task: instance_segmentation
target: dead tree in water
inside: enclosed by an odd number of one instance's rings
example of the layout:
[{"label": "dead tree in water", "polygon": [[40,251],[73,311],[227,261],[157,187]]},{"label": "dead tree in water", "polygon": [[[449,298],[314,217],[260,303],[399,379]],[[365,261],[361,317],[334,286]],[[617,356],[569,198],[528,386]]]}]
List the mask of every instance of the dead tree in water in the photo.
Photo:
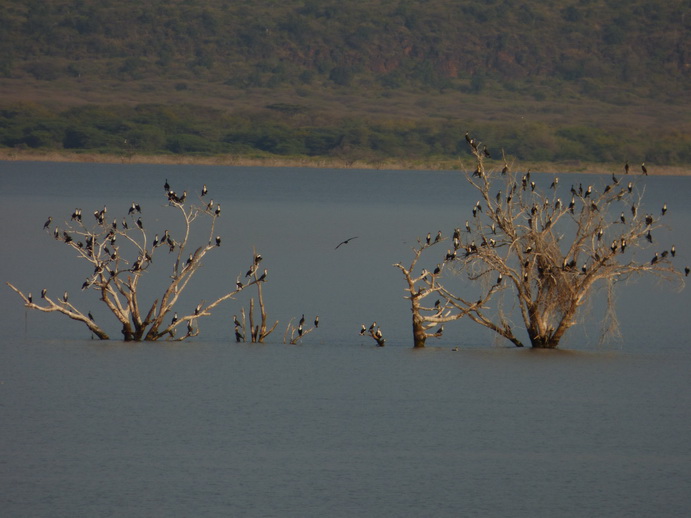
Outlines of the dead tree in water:
[{"label": "dead tree in water", "polygon": [[[659,237],[667,207],[647,214],[641,204],[642,193],[631,176],[613,177],[601,188],[595,185],[572,185],[566,193],[556,177],[547,188],[528,172],[524,174],[509,172],[506,164],[501,171],[486,171],[484,161],[488,153],[473,139],[465,135],[475,162],[474,171],[467,179],[480,196],[466,225],[462,250],[452,268],[476,285],[489,286],[488,294],[498,295],[508,306],[498,303],[492,308],[485,307],[485,303],[469,306],[443,287],[436,290],[447,304],[464,310],[469,318],[520,347],[524,345],[512,328],[509,307],[517,307],[530,344],[533,348],[556,348],[567,330],[576,324],[578,311],[599,286],[607,287],[608,296],[605,325],[616,328],[612,293],[615,285],[641,275],[652,274],[668,280],[678,280],[683,285],[682,273],[672,264],[676,251],[674,246],[664,250],[658,247]],[[417,294],[410,281],[426,281],[428,291],[422,290],[421,295],[430,294],[434,287],[432,276],[411,277],[408,282],[410,294]]]},{"label": "dead tree in water", "polygon": [[[141,208],[138,203],[132,203],[126,217],[109,219],[106,206],[93,212],[94,219],[89,223],[83,220],[81,209],[76,209],[62,228],[54,227],[52,231],[54,238],[73,249],[78,258],[86,262],[91,270],[82,286],[81,290],[95,290],[120,325],[123,339],[127,341],[154,341],[162,339],[175,339],[176,331],[183,325],[185,330],[176,340],[183,340],[199,334],[198,319],[209,316],[215,307],[234,296],[247,286],[261,282],[257,277],[245,286],[236,285],[235,289],[209,302],[201,301],[194,307],[185,312],[175,311],[179,298],[199,269],[205,256],[221,246],[221,238],[214,233],[215,224],[221,213],[220,205],[212,201],[187,204],[187,192],[177,195],[166,182],[165,193],[169,206],[180,214],[183,223],[181,232],[175,236],[167,230],[151,239],[150,234],[145,228]],[[56,312],[83,323],[100,339],[109,339],[106,331],[90,314],[78,309],[69,300],[67,291],[59,298],[52,298],[44,288],[39,300],[8,283],[11,289],[18,293],[28,308],[44,312]],[[162,261],[164,252],[172,254],[173,262],[169,283],[160,297],[149,306],[142,306],[139,282],[152,266],[155,257],[159,265]],[[193,224],[200,218],[208,219],[208,237],[193,250]],[[52,218],[48,219],[43,228],[51,233]],[[202,197],[207,193],[204,187]]]},{"label": "dead tree in water", "polygon": [[360,335],[363,336],[367,335],[371,337],[376,342],[378,347],[384,347],[386,342],[384,338],[380,327],[374,321],[367,329],[363,323],[361,326]]},{"label": "dead tree in water", "polygon": [[319,324],[319,316],[315,317],[314,326],[310,327],[305,327],[305,318],[303,314],[296,327],[292,318],[286,329],[283,342],[293,345],[297,344],[300,341],[307,335],[317,329]]},{"label": "dead tree in water", "polygon": [[[418,239],[418,246],[413,249],[414,257],[409,266],[405,267],[399,263],[393,264],[403,273],[406,283],[406,299],[410,300],[411,305],[414,348],[424,348],[427,338],[440,338],[443,334],[445,323],[457,320],[478,309],[489,300],[494,291],[494,287],[487,291],[486,295],[475,301],[470,301],[453,295],[442,284],[444,270],[459,258],[459,254],[467,253],[462,244],[461,237],[461,229],[454,229],[452,248],[447,249],[443,257],[437,256],[440,262],[430,271],[424,268],[417,272],[416,267],[423,253],[436,246],[435,250],[444,249],[440,244],[446,240],[440,230],[433,239],[429,233],[425,241]],[[434,294],[437,298],[433,305],[425,305],[423,300]]]},{"label": "dead tree in water", "polygon": [[[249,338],[252,343],[263,343],[266,338],[274,331],[278,324],[277,320],[270,329],[267,323],[268,322],[263,295],[262,285],[266,282],[268,275],[268,269],[264,269],[260,274],[259,269],[259,264],[263,260],[262,256],[255,251],[253,255],[252,263],[245,276],[251,280],[247,286],[254,284],[257,289],[257,299],[259,307],[260,317],[260,322],[256,326],[254,312],[255,302],[254,298],[250,298],[249,309]],[[241,308],[243,322],[239,322],[235,316],[234,318],[235,332],[236,342],[247,342],[247,334],[245,324],[245,309]],[[239,277],[236,283],[237,287],[242,287]]]}]

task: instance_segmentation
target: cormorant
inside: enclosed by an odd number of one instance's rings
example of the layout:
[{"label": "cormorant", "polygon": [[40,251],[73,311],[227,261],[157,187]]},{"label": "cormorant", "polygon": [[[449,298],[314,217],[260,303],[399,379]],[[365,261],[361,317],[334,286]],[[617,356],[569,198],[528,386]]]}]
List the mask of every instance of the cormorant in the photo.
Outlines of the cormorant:
[{"label": "cormorant", "polygon": [[169,192],[170,190],[170,186],[167,179],[165,181],[164,188],[166,192]]},{"label": "cormorant", "polygon": [[509,169],[507,164],[504,164],[504,168],[503,166],[501,173],[502,175],[506,175]]},{"label": "cormorant", "polygon": [[632,191],[633,186],[632,182],[629,182],[627,186],[628,192],[631,193]]},{"label": "cormorant", "polygon": [[661,215],[664,216],[666,214],[667,210],[667,206],[668,205],[664,204],[661,210]]},{"label": "cormorant", "polygon": [[440,273],[441,269],[440,265],[437,265],[435,268],[434,272],[433,273],[434,275],[438,275]]},{"label": "cormorant", "polygon": [[315,328],[318,328],[319,324],[319,316],[317,316],[319,315],[315,316],[314,324]]},{"label": "cormorant", "polygon": [[143,224],[141,220],[141,216],[140,219],[139,217],[136,223],[138,227],[142,230],[143,230]]},{"label": "cormorant", "polygon": [[220,216],[221,211],[221,207],[220,204],[217,204],[214,212],[215,216]]},{"label": "cormorant", "polygon": [[[376,321],[372,323],[368,330],[370,332],[372,332],[376,327]],[[364,324],[363,327],[364,329]]]},{"label": "cormorant", "polygon": [[302,316],[299,322],[299,325],[303,325],[305,321],[305,317],[303,313]]},{"label": "cormorant", "polygon": [[621,223],[624,224],[626,223],[626,219],[624,213],[625,212],[621,212],[620,219]]},{"label": "cormorant", "polygon": [[41,298],[45,298],[47,293],[47,289],[43,288],[45,289],[42,289],[41,294]]},{"label": "cormorant", "polygon": [[361,329],[359,334],[362,335],[364,335],[366,332],[366,328],[364,324],[362,324]]},{"label": "cormorant", "polygon": [[[344,240],[338,244],[335,248],[336,249],[337,249],[342,245],[347,244],[352,240],[357,238],[359,236],[355,236]],[[428,241],[429,243],[429,240]]]},{"label": "cormorant", "polygon": [[685,271],[685,276],[688,277],[688,276],[691,271],[691,269],[687,266],[686,268],[685,266],[684,273]]},{"label": "cormorant", "polygon": [[630,167],[628,161],[625,164],[624,168],[625,172],[625,174],[628,174],[629,172]]},{"label": "cormorant", "polygon": [[645,163],[642,163],[641,166],[642,173],[645,175],[648,175],[648,171],[645,165]]},{"label": "cormorant", "polygon": [[556,177],[555,178],[552,182],[549,188],[556,189],[558,185],[559,179],[560,178]]},{"label": "cormorant", "polygon": [[435,238],[434,243],[436,243],[440,241],[442,237],[442,232],[440,231],[439,230]]},{"label": "cormorant", "polygon": [[303,334],[303,328],[301,323],[298,327],[298,335],[300,338]]},{"label": "cormorant", "polygon": [[238,320],[236,315],[233,315],[234,321],[234,325],[238,327],[241,327],[241,323]]},{"label": "cormorant", "polygon": [[32,294],[31,292],[29,293],[27,298],[29,303],[32,303],[33,297],[32,298]]},{"label": "cormorant", "polygon": [[674,257],[676,253],[676,249],[674,245],[672,245],[670,252],[672,256],[673,257]]},{"label": "cormorant", "polygon": [[653,238],[652,237],[651,232],[649,229],[646,235],[646,239],[651,243],[653,242]]},{"label": "cormorant", "polygon": [[158,234],[156,234],[153,241],[152,246],[153,248],[157,247],[159,243],[159,239]]},{"label": "cormorant", "polygon": [[202,197],[206,195],[208,191],[207,188],[206,184],[204,184],[202,189],[201,194]]},{"label": "cormorant", "polygon": [[258,282],[261,282],[266,280],[268,273],[267,269],[264,269],[264,270],[261,276],[259,277]]},{"label": "cormorant", "polygon": [[200,313],[201,309],[201,303],[195,307],[194,314],[197,315]]},{"label": "cormorant", "polygon": [[68,293],[66,290],[63,295],[63,301],[66,302],[68,301]]},{"label": "cormorant", "polygon": [[428,233],[426,237],[426,244],[428,244],[428,246],[431,242],[431,233]]},{"label": "cormorant", "polygon": [[52,222],[52,217],[49,217],[45,223],[44,224],[43,228],[44,230],[49,229],[50,225]]},{"label": "cormorant", "polygon": [[221,238],[220,236],[216,236],[215,242],[217,247],[221,245]]},{"label": "cormorant", "polygon": [[178,320],[178,315],[176,311],[172,317],[171,324],[175,324]]},{"label": "cormorant", "polygon": [[94,318],[91,312],[89,310],[88,315],[88,317],[93,323],[94,319]]},{"label": "cormorant", "polygon": [[490,158],[491,158],[491,155],[486,145],[484,146],[483,147],[483,153],[485,157]]}]

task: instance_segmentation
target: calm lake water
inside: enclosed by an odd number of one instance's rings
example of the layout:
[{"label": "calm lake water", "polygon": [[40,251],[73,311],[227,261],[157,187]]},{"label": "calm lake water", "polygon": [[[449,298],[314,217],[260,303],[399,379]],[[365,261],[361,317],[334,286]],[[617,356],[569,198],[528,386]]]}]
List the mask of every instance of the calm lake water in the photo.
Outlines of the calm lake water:
[{"label": "calm lake water", "polygon": [[[545,352],[513,349],[468,321],[446,326],[445,336],[423,351],[412,351],[408,308],[402,298],[402,279],[392,263],[409,261],[417,237],[462,226],[477,198],[459,172],[333,170],[0,162],[0,307],[4,328],[0,347],[0,516],[181,516],[303,517],[308,516],[682,516],[691,513],[691,344],[689,318],[690,293],[647,280],[621,287],[617,305],[624,338],[609,344],[598,345],[601,304],[597,299],[563,344],[564,351]],[[70,300],[108,322],[93,293],[79,291],[86,273],[72,253],[41,230],[48,215],[62,223],[77,206],[87,215],[107,204],[110,215],[124,215],[132,201],[142,204],[144,225],[161,233],[170,224],[162,187],[166,179],[179,192],[197,193],[206,182],[210,196],[224,207],[216,231],[224,243],[207,261],[180,304],[187,308],[224,291],[250,264],[253,246],[262,253],[270,278],[264,289],[269,318],[280,322],[265,346],[233,343],[231,317],[247,306],[249,294],[242,294],[201,323],[201,336],[183,343],[135,344],[93,341],[85,327],[55,315],[27,313],[5,281],[38,295],[45,286],[52,294],[70,290]],[[651,213],[667,202],[672,239],[678,250],[679,267],[691,263],[691,208],[688,203],[691,178],[645,178],[645,202]],[[309,322],[318,313],[321,326],[296,347],[282,344],[287,321],[304,313]],[[377,320],[388,340],[384,349],[357,334],[361,324]],[[607,177],[561,175],[561,184],[606,181]],[[538,182],[551,182],[552,176],[536,174]],[[340,240],[359,237],[334,251]]]}]

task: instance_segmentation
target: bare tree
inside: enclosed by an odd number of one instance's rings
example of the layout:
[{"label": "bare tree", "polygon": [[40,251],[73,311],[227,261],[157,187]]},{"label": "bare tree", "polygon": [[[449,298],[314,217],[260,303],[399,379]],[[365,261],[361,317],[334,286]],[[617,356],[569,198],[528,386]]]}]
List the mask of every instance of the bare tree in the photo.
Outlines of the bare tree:
[{"label": "bare tree", "polygon": [[[257,300],[259,305],[260,319],[259,324],[255,325],[255,319],[254,312],[255,302],[254,298],[250,298],[249,311],[249,319],[250,341],[253,343],[263,343],[266,338],[274,331],[278,324],[276,320],[271,328],[268,327],[268,320],[263,295],[262,284],[267,281],[268,273],[268,268],[259,273],[259,264],[263,260],[262,256],[255,251],[253,254],[252,264],[244,276],[252,281],[248,285],[252,284],[256,285],[257,291]],[[236,342],[242,342],[247,341],[247,336],[245,324],[245,309],[241,308],[243,322],[239,322],[234,316]],[[239,277],[236,283],[238,287],[242,286]]]},{"label": "bare tree", "polygon": [[368,335],[376,342],[378,347],[384,347],[386,342],[380,327],[379,327],[375,321],[368,328],[362,323],[359,335],[364,336]]},{"label": "bare tree", "polygon": [[303,313],[297,325],[293,324],[293,318],[289,323],[284,334],[283,342],[293,345],[297,344],[300,341],[307,335],[317,329],[319,325],[319,318],[317,315],[314,320],[314,326],[310,327],[305,327],[305,317]]},{"label": "bare tree", "polygon": [[[187,192],[177,195],[165,181],[165,193],[170,208],[177,210],[182,219],[182,231],[176,237],[166,229],[160,239],[157,233],[152,241],[144,225],[140,204],[133,203],[125,217],[109,220],[107,207],[94,211],[91,223],[83,222],[81,209],[76,209],[62,229],[55,226],[52,231],[54,238],[73,249],[78,257],[87,263],[91,270],[82,286],[83,290],[95,290],[119,323],[124,341],[174,339],[178,328],[183,325],[186,331],[176,339],[182,340],[199,334],[198,320],[210,316],[213,309],[248,286],[266,280],[256,277],[245,285],[237,283],[234,289],[210,302],[201,301],[191,310],[179,314],[174,309],[181,295],[201,266],[205,256],[221,246],[221,238],[214,233],[215,224],[221,213],[220,204],[201,201],[208,191],[204,185],[199,203],[187,203]],[[59,298],[50,297],[45,289],[41,293],[40,302],[8,283],[11,289],[18,293],[28,308],[44,312],[56,312],[83,323],[100,339],[109,339],[108,333],[91,316],[76,308],[69,300],[67,291]],[[143,307],[141,302],[140,281],[152,265],[154,258],[165,252],[174,256],[170,281],[160,297],[149,306]],[[193,222],[204,217],[208,222],[208,238],[192,252]],[[51,233],[52,218],[48,219],[43,228]]]},{"label": "bare tree", "polygon": [[[510,308],[517,307],[531,346],[535,348],[556,348],[567,331],[576,324],[578,311],[601,285],[611,294],[615,285],[641,275],[652,274],[668,280],[678,280],[683,286],[683,275],[671,264],[676,252],[675,246],[665,250],[657,248],[657,234],[666,227],[662,222],[667,206],[646,214],[641,204],[643,194],[631,176],[613,177],[602,189],[594,185],[572,185],[565,194],[556,177],[545,190],[529,172],[521,175],[510,171],[505,159],[502,171],[485,171],[485,160],[489,155],[487,148],[465,135],[475,162],[474,171],[467,178],[480,197],[473,208],[452,268],[473,282],[489,288],[481,304],[460,304],[467,316],[475,322],[490,329],[520,348],[525,344],[512,330]],[[399,266],[407,277],[411,297],[419,292],[412,286],[421,280],[427,284],[418,296],[439,293],[446,304],[459,309],[460,299],[442,287],[436,289],[429,275],[410,276]],[[616,329],[613,298],[608,296],[608,329]],[[501,295],[499,302],[491,308],[486,306],[490,296]],[[418,308],[433,312],[427,321],[434,321],[435,315],[443,316],[443,312],[434,313],[433,308]],[[414,264],[424,246],[416,251]]]},{"label": "bare tree", "polygon": [[[425,268],[417,271],[418,262],[425,251],[432,248],[439,250],[441,243],[447,240],[439,230],[433,240],[431,234],[427,235],[425,241],[418,239],[418,246],[413,249],[413,258],[408,268],[399,263],[394,264],[402,273],[406,282],[406,299],[410,300],[411,305],[414,348],[424,348],[427,338],[440,338],[443,334],[445,323],[457,320],[476,310],[488,301],[496,287],[489,288],[483,297],[475,301],[470,301],[454,295],[444,287],[442,283],[444,270],[457,260],[459,251],[462,246],[461,231],[458,227],[453,234],[453,244],[451,249],[447,249],[443,257],[437,257],[440,261],[430,271]],[[433,305],[425,305],[423,301],[432,294],[437,296]]]}]

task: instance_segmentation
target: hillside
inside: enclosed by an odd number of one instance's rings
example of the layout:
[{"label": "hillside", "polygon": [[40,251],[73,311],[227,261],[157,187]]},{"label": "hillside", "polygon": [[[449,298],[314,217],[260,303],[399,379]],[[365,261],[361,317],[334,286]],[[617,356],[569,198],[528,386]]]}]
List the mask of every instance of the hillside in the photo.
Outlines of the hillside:
[{"label": "hillside", "polygon": [[[625,157],[676,164],[691,163],[691,45],[688,1],[614,0],[574,0],[570,2],[523,0],[452,1],[371,0],[348,2],[332,0],[276,1],[170,0],[163,1],[5,0],[0,7],[0,144],[10,147],[92,149],[106,151],[126,138],[137,152],[200,153],[263,153],[285,155],[352,154],[379,157],[402,152],[444,156],[458,152],[447,133],[471,129],[496,140],[519,157],[538,160],[620,160]],[[117,124],[97,124],[103,111],[117,113]],[[76,130],[99,138],[73,138]]]}]

